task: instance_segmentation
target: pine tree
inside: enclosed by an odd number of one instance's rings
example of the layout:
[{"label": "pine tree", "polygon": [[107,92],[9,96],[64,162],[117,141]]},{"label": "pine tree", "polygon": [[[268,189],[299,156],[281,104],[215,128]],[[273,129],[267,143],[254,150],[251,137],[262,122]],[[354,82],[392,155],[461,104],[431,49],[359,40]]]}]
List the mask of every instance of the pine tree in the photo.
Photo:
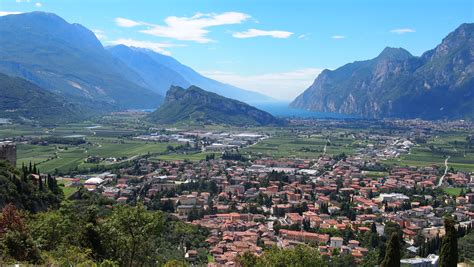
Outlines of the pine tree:
[{"label": "pine tree", "polygon": [[445,231],[445,235],[442,240],[441,245],[439,266],[442,267],[457,266],[458,256],[457,236],[456,234],[455,223],[453,219],[448,217],[444,221]]},{"label": "pine tree", "polygon": [[375,222],[374,221],[371,225],[371,233],[377,233],[377,230]]},{"label": "pine tree", "polygon": [[400,253],[400,242],[397,233],[393,233],[389,241],[385,255],[384,259],[381,264],[380,266],[383,267],[399,267],[400,265],[401,254]]},{"label": "pine tree", "polygon": [[32,172],[34,174],[38,174],[38,173],[37,169],[36,164],[34,164]]},{"label": "pine tree", "polygon": [[22,181],[26,183],[27,183],[28,179],[27,174],[28,173],[24,172],[22,174]]},{"label": "pine tree", "polygon": [[38,182],[39,190],[42,191],[43,191],[43,181],[40,175]]}]

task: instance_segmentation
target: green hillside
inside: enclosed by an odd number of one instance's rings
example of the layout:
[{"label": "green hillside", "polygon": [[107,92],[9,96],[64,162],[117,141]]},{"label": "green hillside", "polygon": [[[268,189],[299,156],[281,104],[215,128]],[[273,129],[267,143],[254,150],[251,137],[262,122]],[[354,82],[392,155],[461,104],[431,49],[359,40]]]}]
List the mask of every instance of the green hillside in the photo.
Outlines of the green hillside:
[{"label": "green hillside", "polygon": [[149,117],[152,122],[163,124],[186,123],[219,124],[238,125],[260,125],[279,124],[282,122],[270,114],[260,110],[242,102],[221,96],[217,94],[205,91],[195,86],[191,86],[186,90],[180,87],[174,86],[168,92],[164,102],[159,109],[152,113]]},{"label": "green hillside", "polygon": [[30,82],[20,78],[12,77],[0,73],[0,117],[7,118],[17,121],[29,120],[38,121],[45,123],[55,123],[72,121],[84,118],[87,114],[91,115],[93,112],[84,112],[83,108],[78,104],[74,104],[67,102],[59,96],[43,89]]}]

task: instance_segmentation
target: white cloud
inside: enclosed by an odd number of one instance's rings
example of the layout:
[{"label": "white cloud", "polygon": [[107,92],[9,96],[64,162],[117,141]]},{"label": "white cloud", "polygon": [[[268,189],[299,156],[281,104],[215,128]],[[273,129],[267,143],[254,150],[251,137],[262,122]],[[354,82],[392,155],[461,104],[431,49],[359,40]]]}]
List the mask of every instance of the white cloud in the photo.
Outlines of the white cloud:
[{"label": "white cloud", "polygon": [[97,29],[93,29],[92,31],[99,40],[103,40],[107,39],[107,37],[104,32],[104,31]]},{"label": "white cloud", "polygon": [[310,86],[315,79],[323,69],[317,68],[306,68],[287,72],[269,73],[257,75],[240,75],[232,72],[212,71],[201,71],[200,73],[206,76],[222,82],[228,83],[242,88],[262,93],[278,99],[287,100],[292,100]]},{"label": "white cloud", "polygon": [[42,7],[42,4],[40,2],[36,2],[35,5],[35,6],[39,8],[40,7]]},{"label": "white cloud", "polygon": [[17,3],[29,3],[32,1],[30,0],[16,0]]},{"label": "white cloud", "polygon": [[232,36],[236,38],[252,38],[256,37],[267,36],[275,38],[286,38],[290,37],[293,33],[292,32],[284,31],[276,31],[278,30],[269,31],[254,29],[249,29],[249,30],[242,32],[235,32]]},{"label": "white cloud", "polygon": [[118,18],[115,20],[118,26],[125,27],[145,26],[149,28],[141,30],[142,33],[185,41],[192,41],[200,43],[208,43],[212,41],[207,35],[210,31],[206,28],[224,25],[238,24],[250,18],[250,16],[246,14],[237,12],[225,12],[218,14],[212,13],[208,14],[198,13],[191,17],[182,17],[170,16],[165,19],[165,25],[159,25],[143,22],[139,22],[123,18]]},{"label": "white cloud", "polygon": [[333,39],[345,39],[346,37],[342,35],[334,35],[330,37]]},{"label": "white cloud", "polygon": [[12,15],[16,14],[20,14],[23,12],[16,12],[4,11],[0,11],[0,16]]},{"label": "white cloud", "polygon": [[410,28],[397,28],[399,29],[394,29],[390,30],[391,33],[400,34],[410,33],[414,33],[415,31],[414,29]]},{"label": "white cloud", "polygon": [[171,53],[164,48],[167,48],[180,46],[184,45],[180,45],[168,43],[162,43],[146,41],[143,41],[131,39],[119,39],[110,41],[107,42],[113,45],[117,45],[121,44],[132,47],[144,48],[152,50],[158,53],[160,53],[166,55],[171,55]]},{"label": "white cloud", "polygon": [[137,26],[142,25],[142,23],[135,21],[119,17],[115,19],[116,24],[121,27],[133,27]]}]

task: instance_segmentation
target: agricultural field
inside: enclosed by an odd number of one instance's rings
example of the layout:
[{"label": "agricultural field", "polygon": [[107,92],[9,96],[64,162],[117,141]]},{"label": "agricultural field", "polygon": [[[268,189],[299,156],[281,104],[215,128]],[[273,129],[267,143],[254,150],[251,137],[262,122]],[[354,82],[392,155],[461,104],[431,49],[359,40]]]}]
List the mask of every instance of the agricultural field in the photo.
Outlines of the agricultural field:
[{"label": "agricultural field", "polygon": [[149,160],[152,161],[157,161],[162,160],[166,161],[185,160],[196,161],[205,160],[207,155],[209,155],[216,154],[216,158],[219,156],[215,153],[209,152],[199,152],[197,153],[186,153],[188,154],[181,153],[179,154],[175,153],[159,155],[150,157]]},{"label": "agricultural field", "polygon": [[447,134],[434,137],[423,144],[419,144],[411,150],[409,154],[402,155],[399,159],[395,159],[384,162],[389,165],[395,164],[399,165],[418,166],[432,166],[430,165],[444,166],[445,159],[449,156],[448,163],[448,168],[452,168],[455,170],[472,172],[474,169],[474,148],[469,148],[468,149],[466,139],[467,134],[459,133],[454,134]]},{"label": "agricultural field", "polygon": [[[140,121],[140,114],[120,115],[106,116],[98,120],[50,127],[42,127],[23,125],[0,125],[0,137],[24,137],[28,140],[43,138],[69,138],[84,139],[85,142],[77,145],[52,143],[48,144],[34,144],[17,142],[18,153],[18,166],[35,162],[41,171],[51,173],[59,172],[66,173],[72,170],[86,170],[99,166],[106,166],[117,162],[103,160],[98,163],[86,163],[85,159],[89,157],[110,158],[117,158],[119,163],[147,155],[151,161],[168,160],[189,160],[193,161],[204,160],[209,153],[204,152],[182,151],[168,151],[167,146],[177,146],[177,143],[166,143],[150,142],[132,139],[133,136],[147,133],[154,125],[148,125]],[[231,132],[244,131],[264,134],[270,137],[246,148],[241,149],[240,153],[253,158],[258,157],[271,157],[278,158],[289,157],[313,159],[325,154],[333,156],[343,154],[368,153],[372,141],[366,137],[373,135],[390,136],[391,129],[379,128],[365,128],[358,124],[347,123],[342,126],[312,127],[303,126],[289,127],[253,127],[244,129],[219,125],[209,125],[197,127],[182,128],[178,130],[191,130]],[[459,132],[443,133],[431,136],[423,142],[417,142],[408,154],[403,153],[397,158],[381,160],[387,166],[428,166],[435,165],[443,167],[445,159],[449,157],[448,168],[463,171],[474,171],[474,148],[469,146],[466,138],[469,132]],[[374,172],[366,175],[376,177],[384,176],[387,174]]]},{"label": "agricultural field", "polygon": [[[79,145],[61,145],[53,144],[45,146],[41,145],[20,144],[17,146],[18,166],[23,164],[36,163],[39,169],[44,172],[51,173],[56,170],[64,172],[78,168],[80,169],[93,167],[98,164],[88,163],[84,162],[87,157],[92,156],[97,156],[103,158],[125,158],[122,160],[128,160],[148,154],[157,154],[166,152],[167,146],[175,144],[169,143],[158,143],[137,141],[127,139],[88,137],[86,139],[87,143]],[[107,163],[99,163],[102,164],[109,164]]]},{"label": "agricultural field", "polygon": [[457,197],[458,196],[462,193],[463,189],[464,188],[444,188],[443,190],[446,194]]},{"label": "agricultural field", "polygon": [[243,153],[270,156],[278,158],[283,157],[313,158],[317,158],[325,152],[331,155],[335,155],[343,153],[350,154],[354,152],[353,139],[340,137],[331,137],[327,138],[322,136],[309,136],[311,137],[301,136],[282,135],[271,137],[243,150]]}]

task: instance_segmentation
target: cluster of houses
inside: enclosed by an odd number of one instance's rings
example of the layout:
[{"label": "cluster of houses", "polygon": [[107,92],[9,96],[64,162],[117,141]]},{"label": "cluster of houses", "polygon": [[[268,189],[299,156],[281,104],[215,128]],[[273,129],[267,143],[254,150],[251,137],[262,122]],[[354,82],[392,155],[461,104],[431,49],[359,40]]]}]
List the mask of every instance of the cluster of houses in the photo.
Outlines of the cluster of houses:
[{"label": "cluster of houses", "polygon": [[[322,254],[332,255],[336,249],[340,253],[349,253],[359,262],[370,252],[357,238],[375,227],[378,235],[384,235],[384,227],[389,221],[398,224],[402,229],[404,241],[411,246],[418,235],[430,239],[444,234],[443,217],[447,211],[455,215],[460,225],[472,226],[474,222],[474,194],[468,189],[474,186],[468,173],[448,173],[445,178],[445,186],[463,187],[466,193],[457,197],[444,196],[443,203],[436,203],[433,194],[419,194],[420,190],[435,189],[440,171],[438,167],[418,167],[394,168],[389,172],[376,177],[361,169],[364,160],[357,156],[351,156],[341,160],[335,160],[327,155],[316,160],[263,158],[249,162],[223,160],[158,162],[140,161],[141,168],[146,173],[140,176],[127,176],[125,171],[118,177],[111,173],[76,178],[87,188],[119,202],[126,202],[141,196],[145,202],[159,201],[163,207],[166,203],[178,218],[210,229],[211,234],[206,241],[216,265],[234,266],[236,257],[247,250],[259,256],[266,246],[288,247],[303,243],[316,246]],[[339,233],[349,230],[355,234],[352,240],[343,239]],[[204,182],[215,185],[214,190],[199,188],[198,184]],[[350,205],[350,213],[344,205]],[[407,262],[420,262],[419,259]],[[194,213],[195,218],[189,217]]]},{"label": "cluster of houses", "polygon": [[[325,153],[313,159],[259,157],[250,161],[211,159],[196,161],[149,162],[143,159],[139,163],[139,175],[129,175],[129,169],[120,170],[120,176],[108,173],[92,176],[75,178],[72,184],[81,185],[106,197],[124,203],[139,198],[151,206],[169,211],[182,220],[208,228],[211,232],[206,241],[215,266],[236,266],[236,256],[248,251],[259,256],[266,247],[276,246],[284,248],[302,244],[308,244],[317,248],[322,255],[349,254],[360,263],[371,251],[363,237],[369,234],[380,236],[385,235],[385,228],[390,223],[398,225],[409,248],[408,255],[417,255],[419,247],[416,241],[419,237],[428,240],[444,235],[443,217],[448,213],[456,217],[458,227],[474,227],[474,182],[472,173],[459,172],[453,173],[448,171],[444,176],[442,188],[450,187],[463,188],[459,196],[444,195],[438,185],[445,166],[381,168],[381,160],[396,157],[409,151],[413,145],[411,134],[422,136],[428,133],[430,125],[423,129],[423,122],[403,120],[403,127],[418,127],[419,131],[398,138],[377,134],[354,136],[354,140],[365,140],[365,145],[357,149],[355,155],[333,157]],[[265,138],[265,134],[192,131],[180,131],[175,129],[155,134],[137,136],[142,140],[190,143],[205,151],[223,151],[253,144]],[[423,258],[404,259],[402,263],[409,266],[437,266],[438,256],[433,254]],[[188,250],[185,258],[194,261],[197,251]],[[313,130],[301,130],[300,135],[311,135]],[[392,125],[401,127],[401,121],[391,121]],[[464,122],[459,122],[452,127],[462,127]]]}]

